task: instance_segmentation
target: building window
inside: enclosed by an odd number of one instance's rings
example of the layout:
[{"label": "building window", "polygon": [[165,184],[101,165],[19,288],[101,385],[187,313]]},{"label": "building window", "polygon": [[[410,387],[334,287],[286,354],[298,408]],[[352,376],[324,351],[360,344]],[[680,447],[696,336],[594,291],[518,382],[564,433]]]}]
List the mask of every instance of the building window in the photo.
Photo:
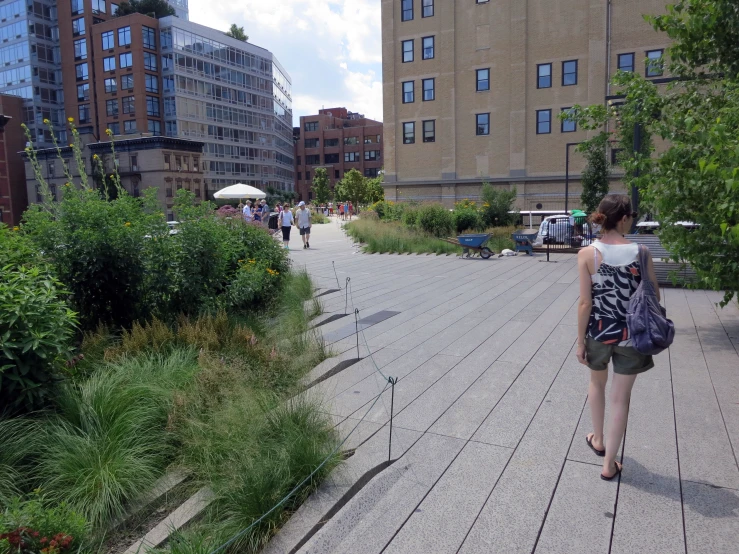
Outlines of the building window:
[{"label": "building window", "polygon": [[404,122],[403,125],[403,144],[411,144],[415,143],[415,122]]},{"label": "building window", "polygon": [[311,177],[310,171],[306,171],[305,175],[306,181],[310,181]]},{"label": "building window", "polygon": [[118,13],[119,5],[114,3],[111,3],[111,9],[110,11],[111,15],[115,15]]},{"label": "building window", "polygon": [[319,139],[317,138],[312,138],[308,139],[304,139],[304,144],[305,148],[318,148],[319,146]]},{"label": "building window", "polygon": [[611,164],[617,166],[621,164],[621,154],[623,153],[623,149],[619,148],[614,148],[612,149],[611,150]]},{"label": "building window", "polygon": [[318,122],[306,122],[304,125],[304,130],[307,132],[311,132],[318,131]]},{"label": "building window", "polygon": [[120,66],[121,68],[125,68],[132,67],[132,55],[129,51],[129,53],[120,54],[119,57],[120,62]]},{"label": "building window", "polygon": [[337,138],[326,138],[328,139],[324,139],[324,146],[327,147],[335,147],[339,146],[339,139]]},{"label": "building window", "polygon": [[174,78],[172,77],[163,77],[163,90],[166,92],[173,92],[174,90]]},{"label": "building window", "polygon": [[378,176],[379,168],[365,168],[364,173],[365,177],[374,178]]},{"label": "building window", "polygon": [[344,145],[354,145],[359,144],[359,137],[353,136],[355,137],[345,137],[344,140]]},{"label": "building window", "polygon": [[476,135],[490,135],[490,113],[483,113],[481,114],[476,114]]},{"label": "building window", "polygon": [[635,66],[635,53],[628,53],[624,54],[618,54],[618,69],[621,71],[630,72],[634,72]]},{"label": "building window", "polygon": [[578,79],[578,60],[571,60],[562,62],[562,86],[568,86],[577,85]]},{"label": "building window", "polygon": [[130,156],[130,164],[131,168],[134,172],[139,170],[137,160],[137,155],[133,154],[131,155]]},{"label": "building window", "polygon": [[122,99],[122,112],[125,114],[135,114],[135,96],[127,96]]},{"label": "building window", "polygon": [[120,123],[118,122],[110,122],[107,124],[107,128],[111,131],[114,136],[119,135],[120,135]]},{"label": "building window", "polygon": [[414,62],[414,40],[406,40],[402,42],[402,63]]},{"label": "building window", "polygon": [[157,93],[159,92],[158,81],[158,77],[155,75],[145,74],[146,90],[148,92]]},{"label": "building window", "polygon": [[95,14],[102,13],[102,14],[106,13],[106,4],[105,0],[92,0],[92,12]]},{"label": "building window", "polygon": [[552,82],[551,78],[552,74],[552,66],[551,62],[546,64],[537,64],[537,88],[541,89],[545,88],[549,88],[552,86]]},{"label": "building window", "polygon": [[78,110],[78,119],[79,123],[90,123],[90,108],[89,104],[82,104],[84,105],[79,105]]},{"label": "building window", "polygon": [[334,173],[334,178],[336,179],[340,179],[340,170],[335,170]]},{"label": "building window", "polygon": [[148,131],[154,135],[159,136],[161,135],[161,122],[157,120],[148,120]]},{"label": "building window", "polygon": [[76,64],[76,76],[77,80],[88,80],[88,63]]},{"label": "building window", "polygon": [[422,59],[426,60],[427,59],[434,59],[434,36],[429,37],[424,37],[422,40],[423,49],[422,47]]},{"label": "building window", "polygon": [[488,0],[476,0],[476,3],[479,4],[487,3],[490,1]]},{"label": "building window", "polygon": [[104,71],[114,71],[116,68],[116,63],[115,56],[109,56],[111,57],[107,57],[103,58],[104,67]]},{"label": "building window", "polygon": [[477,69],[476,72],[476,91],[489,91],[490,87],[489,77],[490,71],[489,69]]},{"label": "building window", "polygon": [[114,49],[114,35],[113,31],[109,31],[102,33],[102,48],[105,50],[109,50]]},{"label": "building window", "polygon": [[170,162],[171,158],[170,154],[164,154],[164,166],[165,170],[169,170],[171,169]]},{"label": "building window", "polygon": [[434,0],[422,0],[422,18],[428,17],[432,17],[434,14]]},{"label": "building window", "polygon": [[657,50],[647,51],[646,70],[646,76],[648,77],[663,76],[663,49]]},{"label": "building window", "polygon": [[422,121],[423,129],[423,142],[435,142],[435,121],[433,120]]},{"label": "building window", "polygon": [[133,89],[134,87],[134,79],[133,75],[125,75],[121,76],[121,89],[124,90]]},{"label": "building window", "polygon": [[435,79],[431,78],[431,79],[422,79],[423,95],[423,101],[431,101],[435,100]]},{"label": "building window", "polygon": [[162,58],[162,69],[165,70],[171,70],[173,66],[172,57],[171,53],[170,55],[163,55]]},{"label": "building window", "polygon": [[380,159],[380,155],[381,155],[379,150],[369,150],[364,152],[364,157],[365,161],[376,161]]},{"label": "building window", "polygon": [[344,155],[344,162],[356,162],[360,161],[359,153],[357,152],[345,152]]},{"label": "building window", "polygon": [[72,21],[73,29],[73,36],[85,35],[85,29],[84,18],[79,18]]},{"label": "building window", "polygon": [[143,40],[143,44],[144,48],[156,49],[156,33],[155,29],[143,25],[142,30]]},{"label": "building window", "polygon": [[408,21],[413,19],[413,0],[401,0],[401,11],[402,9],[401,17],[401,21]]},{"label": "building window", "polygon": [[118,45],[121,47],[126,46],[131,44],[131,31],[130,26],[126,26],[118,29]]},{"label": "building window", "polygon": [[87,59],[86,39],[85,38],[74,41],[74,50],[75,60],[82,60]]},{"label": "building window", "polygon": [[77,97],[78,101],[89,101],[90,97],[90,85],[86,83],[77,86]]},{"label": "building window", "polygon": [[302,172],[297,172],[297,180],[302,180]]},{"label": "building window", "polygon": [[322,162],[320,162],[320,157],[319,153],[314,155],[306,155],[306,165],[318,165]]},{"label": "building window", "polygon": [[117,99],[110,100],[106,100],[106,112],[108,116],[117,116],[119,113],[119,104]]},{"label": "building window", "polygon": [[71,14],[74,15],[84,13],[84,1],[82,0],[72,0],[71,3]]},{"label": "building window", "polygon": [[49,162],[47,165],[47,174],[48,178],[54,178],[55,176],[55,166],[54,162]]},{"label": "building window", "polygon": [[157,71],[157,56],[154,54],[145,51],[144,56],[144,65],[145,69],[153,71]]},{"label": "building window", "polygon": [[[561,120],[561,132],[563,133],[576,132],[576,122],[571,119],[567,118]],[[572,108],[562,108],[562,113],[569,113]]]},{"label": "building window", "polygon": [[157,97],[147,96],[146,97],[147,115],[159,117],[160,115],[160,109],[159,100]]},{"label": "building window", "polygon": [[339,154],[337,153],[332,153],[330,154],[325,154],[324,157],[324,163],[329,164],[335,163],[339,163]]},{"label": "building window", "polygon": [[402,82],[403,92],[403,103],[414,103],[414,82],[412,81]]},{"label": "building window", "polygon": [[537,134],[547,134],[551,133],[551,109],[544,110],[539,110],[536,112],[537,116]]},{"label": "building window", "polygon": [[182,171],[182,160],[181,156],[177,155],[174,156],[175,160],[175,164],[174,169],[177,171]]},{"label": "building window", "polygon": [[198,172],[200,171],[199,158],[195,156],[193,158],[193,170],[194,172]]}]

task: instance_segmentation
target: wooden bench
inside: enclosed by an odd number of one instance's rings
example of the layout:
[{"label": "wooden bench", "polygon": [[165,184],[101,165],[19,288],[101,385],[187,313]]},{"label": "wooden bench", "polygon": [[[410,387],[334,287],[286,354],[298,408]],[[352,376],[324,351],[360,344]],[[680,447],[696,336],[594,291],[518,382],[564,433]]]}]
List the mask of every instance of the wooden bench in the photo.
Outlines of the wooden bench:
[{"label": "wooden bench", "polygon": [[669,260],[671,255],[663,246],[658,235],[650,234],[636,234],[632,235],[626,235],[626,238],[638,244],[648,247],[652,256],[653,263],[658,283],[662,285],[673,285],[672,273],[675,272],[677,279],[677,284],[694,283],[697,279],[697,274],[687,262],[677,262]]}]

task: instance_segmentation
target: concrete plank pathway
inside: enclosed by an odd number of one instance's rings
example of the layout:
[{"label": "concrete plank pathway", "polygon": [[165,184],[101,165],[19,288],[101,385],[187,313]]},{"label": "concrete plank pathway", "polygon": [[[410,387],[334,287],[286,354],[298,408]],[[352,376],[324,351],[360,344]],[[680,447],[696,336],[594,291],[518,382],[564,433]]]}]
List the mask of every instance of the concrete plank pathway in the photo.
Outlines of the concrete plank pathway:
[{"label": "concrete plank pathway", "polygon": [[[664,301],[679,333],[673,347],[655,359],[656,367],[636,380],[622,455],[624,470],[620,481],[604,482],[599,478],[600,462],[583,442],[591,427],[587,396],[588,370],[575,359],[578,286],[575,255],[553,255],[549,264],[542,255],[469,260],[452,256],[364,255],[344,234],[336,221],[313,227],[310,250],[292,248],[293,267],[306,268],[319,290],[341,289],[320,298],[327,314],[352,314],[319,327],[340,360],[356,356],[357,336],[345,334],[356,307],[360,320],[386,310],[400,312],[364,329],[359,336],[361,361],[312,387],[305,394],[320,399],[343,437],[359,424],[347,444],[356,450],[346,463],[308,500],[271,542],[265,552],[402,554],[493,553],[735,554],[739,549],[739,314],[736,304],[719,309],[720,292],[664,289]],[[392,465],[361,478],[387,459],[391,394],[381,373],[398,379],[394,400]],[[364,486],[328,518],[328,510],[358,481]],[[332,368],[331,360],[310,374],[310,381]],[[319,521],[321,527],[302,540]]]}]

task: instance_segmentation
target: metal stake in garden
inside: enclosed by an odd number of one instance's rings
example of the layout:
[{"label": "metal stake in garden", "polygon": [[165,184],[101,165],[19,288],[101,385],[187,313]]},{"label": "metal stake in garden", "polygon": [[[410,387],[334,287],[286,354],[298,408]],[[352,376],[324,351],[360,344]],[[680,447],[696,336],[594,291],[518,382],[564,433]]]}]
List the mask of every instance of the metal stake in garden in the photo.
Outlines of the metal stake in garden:
[{"label": "metal stake in garden", "polygon": [[332,261],[333,269],[334,271],[338,289],[341,290],[341,289],[337,273],[335,267],[335,261]]},{"label": "metal stake in garden", "polygon": [[345,315],[349,315],[347,313],[348,305],[348,301],[350,282],[350,277],[346,277],[345,292]]},{"label": "metal stake in garden", "polygon": [[388,459],[388,463],[391,459],[392,437],[393,428],[394,406],[394,389],[397,382],[399,378],[388,377],[388,382],[391,386],[391,410],[390,417],[389,438]]},{"label": "metal stake in garden", "polygon": [[355,308],[355,332],[357,344],[357,360],[360,360],[359,337],[358,318],[359,310]]}]

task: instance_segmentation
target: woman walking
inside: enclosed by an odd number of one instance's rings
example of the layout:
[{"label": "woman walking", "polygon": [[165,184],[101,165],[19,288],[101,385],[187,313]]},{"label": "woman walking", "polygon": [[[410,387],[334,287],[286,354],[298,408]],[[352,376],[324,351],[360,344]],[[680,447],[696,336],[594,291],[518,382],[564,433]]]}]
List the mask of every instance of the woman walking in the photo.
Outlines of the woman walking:
[{"label": "woman walking", "polygon": [[283,240],[284,248],[289,250],[289,244],[291,228],[294,223],[294,219],[292,211],[289,208],[289,204],[285,203],[282,210],[279,214],[279,224],[281,228]]},{"label": "woman walking", "polygon": [[[580,288],[578,319],[577,357],[579,362],[590,367],[589,400],[593,429],[586,437],[586,442],[596,455],[604,457],[601,479],[612,480],[621,472],[622,466],[616,459],[626,427],[631,392],[637,375],[654,367],[652,356],[640,354],[633,348],[626,320],[630,300],[643,277],[652,281],[658,298],[659,291],[651,256],[647,255],[647,267],[641,268],[638,260],[639,246],[624,238],[637,214],[633,212],[629,196],[612,194],[604,197],[591,221],[603,228],[601,239],[580,250],[578,257]],[[607,382],[609,360],[613,365],[614,374],[610,394],[611,407],[607,436],[604,437],[605,391]]]}]

